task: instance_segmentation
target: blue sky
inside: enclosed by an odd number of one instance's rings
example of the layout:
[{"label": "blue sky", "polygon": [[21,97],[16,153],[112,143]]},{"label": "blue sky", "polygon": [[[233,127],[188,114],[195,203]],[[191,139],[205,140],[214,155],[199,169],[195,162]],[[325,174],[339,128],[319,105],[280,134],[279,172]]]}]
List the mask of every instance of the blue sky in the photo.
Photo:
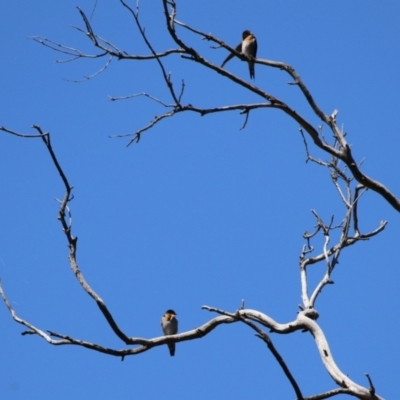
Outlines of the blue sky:
[{"label": "blue sky", "polygon": [[[130,133],[147,124],[162,108],[144,97],[111,103],[106,96],[123,96],[145,91],[169,103],[170,98],[155,62],[113,61],[104,74],[83,83],[68,82],[94,73],[104,65],[105,59],[56,64],[63,57],[26,38],[38,35],[96,54],[88,39],[69,25],[83,27],[76,5],[90,15],[95,1],[58,1],[2,2],[0,98],[0,125],[29,134],[34,123],[51,132],[53,146],[74,189],[75,198],[71,204],[74,234],[79,237],[78,262],[85,277],[109,307],[122,329],[130,336],[156,337],[161,334],[159,320],[168,307],[177,311],[181,331],[192,329],[215,316],[201,309],[202,304],[235,311],[243,298],[248,308],[257,309],[284,323],[294,320],[301,300],[298,262],[305,230],[311,231],[315,223],[310,210],[315,209],[327,220],[333,213],[339,222],[345,212],[325,169],[305,162],[306,156],[297,125],[277,110],[252,112],[246,130],[240,130],[244,118],[237,113],[203,116],[184,114],[165,121],[143,135],[140,143],[126,147],[128,139],[110,139],[109,135]],[[289,63],[294,66],[326,114],[337,109],[357,161],[364,158],[363,171],[381,181],[400,197],[397,115],[400,84],[399,70],[400,4],[395,1],[249,1],[209,1],[178,3],[178,19],[217,36],[235,47],[244,29],[251,29],[258,38],[258,57]],[[166,345],[124,360],[72,346],[53,347],[37,337],[21,336],[22,327],[13,322],[5,306],[0,306],[0,319],[2,328],[0,389],[5,399],[100,399],[219,398],[286,399],[296,397],[265,345],[241,324],[222,326],[203,339],[178,344],[175,358],[170,358]],[[1,133],[0,275],[6,293],[18,315],[44,330],[48,329],[118,349],[124,348],[101,316],[95,304],[80,287],[69,269],[67,244],[57,220],[57,198],[63,197],[63,186],[41,141],[23,140]],[[317,303],[319,319],[339,368],[359,384],[367,386],[364,373],[369,372],[380,396],[397,399],[400,349],[398,340],[400,292],[398,288],[400,216],[376,194],[368,191],[360,204],[360,225],[364,232],[376,228],[382,219],[390,221],[385,231],[374,239],[345,250],[333,277],[335,284],[325,288]],[[206,107],[260,100],[215,73],[175,56],[164,61],[177,86],[185,79],[184,102]],[[272,337],[306,396],[336,387],[324,369],[311,336],[305,332]],[[147,54],[130,16],[118,1],[99,0],[92,22],[95,32],[131,53]],[[256,65],[256,85],[284,100],[317,126],[319,122],[284,72]],[[159,51],[174,47],[165,30],[161,1],[142,1],[141,15],[147,34]],[[226,57],[225,49],[211,50],[209,44],[185,32],[181,35],[217,65]],[[247,65],[234,59],[225,68],[248,80]],[[315,284],[324,272],[324,265],[313,265],[311,282]],[[324,156],[310,145],[313,155]]]}]

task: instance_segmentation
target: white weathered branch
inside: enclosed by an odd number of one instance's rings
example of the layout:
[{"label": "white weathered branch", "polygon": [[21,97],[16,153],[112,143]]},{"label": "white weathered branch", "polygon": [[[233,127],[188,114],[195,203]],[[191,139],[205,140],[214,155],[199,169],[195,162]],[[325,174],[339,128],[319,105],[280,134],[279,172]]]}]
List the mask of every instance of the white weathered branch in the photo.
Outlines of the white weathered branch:
[{"label": "white weathered branch", "polygon": [[[124,97],[145,96],[170,109],[166,113],[156,116],[148,125],[132,134],[116,136],[134,136],[128,145],[134,141],[139,141],[141,133],[150,129],[164,119],[186,111],[196,112],[202,116],[212,113],[238,110],[245,115],[244,128],[248,120],[250,111],[259,108],[277,108],[299,123],[305,144],[308,159],[330,169],[332,180],[346,208],[345,220],[339,227],[342,231],[338,243],[329,248],[331,230],[333,219],[327,226],[315,212],[317,227],[314,233],[305,235],[309,247],[303,246],[300,261],[300,272],[303,307],[294,321],[282,325],[267,315],[255,310],[241,308],[234,313],[206,306],[202,308],[222,314],[197,328],[174,335],[147,339],[127,335],[120,328],[103,300],[86,281],[77,261],[77,238],[73,236],[71,214],[68,204],[72,197],[72,188],[52,149],[49,133],[44,133],[39,126],[34,126],[39,135],[25,135],[0,127],[4,131],[20,137],[42,139],[65,186],[65,194],[61,202],[58,216],[69,246],[69,260],[72,271],[86,293],[94,300],[113,331],[125,344],[138,347],[118,350],[51,331],[45,332],[19,317],[11,306],[0,283],[0,293],[13,319],[29,329],[24,334],[38,335],[52,345],[76,345],[107,354],[122,357],[138,354],[171,342],[181,342],[201,338],[222,324],[241,322],[249,326],[273,349],[268,335],[259,328],[258,323],[277,334],[286,334],[299,330],[307,330],[312,334],[326,370],[340,388],[312,397],[316,399],[328,398],[341,393],[347,393],[362,399],[379,399],[369,377],[371,389],[366,389],[349,379],[337,366],[330,352],[329,346],[322,330],[316,322],[319,314],[314,307],[318,296],[325,285],[331,283],[331,274],[343,249],[361,240],[366,240],[381,232],[386,226],[385,220],[373,231],[366,234],[360,234],[357,215],[357,207],[361,192],[369,188],[383,196],[396,210],[400,211],[400,201],[386,187],[363,174],[356,163],[343,133],[336,125],[337,110],[328,116],[319,107],[300,77],[292,67],[284,63],[268,60],[256,59],[256,63],[286,71],[294,80],[291,84],[298,86],[313,111],[331,129],[333,144],[329,144],[321,132],[286,103],[263,90],[229,72],[209,61],[195,49],[182,40],[174,27],[178,25],[236,54],[240,59],[244,56],[214,36],[199,31],[176,20],[176,4],[169,0],[162,0],[168,32],[179,48],[156,53],[139,20],[139,8],[135,11],[121,0],[124,7],[130,11],[139,31],[151,54],[147,56],[130,55],[107,40],[95,34],[85,14],[78,8],[87,29],[75,28],[87,35],[95,47],[103,52],[97,55],[87,54],[44,38],[32,38],[37,42],[74,58],[97,58],[109,55],[109,60],[105,67],[87,79],[91,78],[104,70],[112,58],[138,60],[153,60],[157,62],[173,102],[169,104],[146,93]],[[184,59],[198,63],[261,97],[260,103],[203,108],[182,104],[185,85],[183,81],[180,90],[176,90],[170,74],[166,70],[161,59],[172,54],[180,54]],[[309,298],[307,283],[307,266],[324,261],[326,265],[325,273]],[[303,130],[310,136],[316,145],[332,157],[331,162],[313,159],[309,153]],[[313,250],[309,240],[318,233],[324,234],[325,240],[321,254],[314,257],[308,255]],[[299,398],[303,399],[301,392],[282,360],[271,350],[287,375]],[[353,177],[362,184],[356,187],[353,198],[350,185]],[[348,177],[338,166],[343,162],[354,176]],[[343,179],[347,192],[347,198],[337,179]],[[352,220],[355,234],[352,238],[349,233]],[[123,98],[112,97],[111,101]]]},{"label": "white weathered branch", "polygon": [[238,312],[244,317],[256,321],[269,328],[274,332],[279,333],[287,333],[299,330],[308,330],[313,336],[321,358],[326,370],[336,383],[341,387],[350,391],[348,393],[358,397],[362,400],[383,399],[375,394],[371,394],[370,390],[359,385],[350,379],[346,374],[342,372],[336,364],[331,353],[328,342],[322,330],[314,320],[307,315],[314,311],[310,310],[306,310],[299,312],[296,320],[287,324],[279,324],[268,316],[258,311],[246,309]]}]

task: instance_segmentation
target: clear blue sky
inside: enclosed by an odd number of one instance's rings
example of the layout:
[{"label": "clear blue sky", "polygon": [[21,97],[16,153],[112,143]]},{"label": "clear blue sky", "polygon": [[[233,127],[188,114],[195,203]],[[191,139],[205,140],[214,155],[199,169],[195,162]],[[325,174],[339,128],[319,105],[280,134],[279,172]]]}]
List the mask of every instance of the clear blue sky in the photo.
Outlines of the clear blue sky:
[{"label": "clear blue sky", "polygon": [[[237,113],[202,117],[186,114],[164,122],[143,135],[141,142],[126,149],[127,139],[110,139],[108,135],[134,132],[164,110],[146,98],[111,103],[106,96],[122,96],[145,91],[167,102],[171,101],[155,62],[113,61],[106,72],[92,80],[78,84],[67,81],[90,75],[102,67],[104,60],[55,64],[62,56],[26,38],[37,34],[95,54],[88,39],[68,25],[84,27],[75,5],[90,14],[95,0],[1,2],[0,125],[30,134],[33,123],[52,133],[52,144],[74,188],[75,198],[71,204],[74,234],[79,237],[78,262],[87,280],[105,301],[123,330],[130,336],[154,337],[161,335],[159,320],[166,309],[173,308],[178,314],[181,332],[199,326],[214,315],[200,309],[204,304],[234,311],[245,298],[247,308],[258,309],[283,323],[294,319],[301,300],[298,262],[304,229],[311,231],[315,223],[309,210],[315,209],[327,220],[333,212],[340,221],[344,210],[326,171],[305,162],[305,151],[295,123],[278,111],[254,111],[245,130],[239,130],[244,118]],[[257,35],[260,57],[293,64],[327,115],[336,108],[357,160],[365,159],[362,169],[400,196],[398,118],[400,82],[399,65],[400,4],[396,1],[266,1],[210,0],[199,2],[179,1],[178,18],[235,46],[246,28]],[[122,362],[113,357],[71,346],[53,347],[37,337],[19,335],[23,328],[12,321],[6,307],[0,304],[1,356],[0,392],[3,399],[161,399],[293,399],[295,394],[263,343],[247,327],[238,324],[220,327],[203,339],[178,344],[175,358],[170,358],[166,345]],[[0,219],[0,275],[7,295],[18,314],[43,330],[48,329],[118,349],[125,347],[114,335],[89,296],[80,287],[69,269],[67,244],[57,220],[57,201],[65,192],[42,142],[0,135],[1,196]],[[345,250],[333,277],[335,284],[326,288],[317,304],[322,326],[338,366],[355,381],[367,387],[364,372],[371,374],[378,393],[387,399],[399,398],[399,244],[400,216],[375,193],[365,194],[360,210],[360,226],[364,231],[376,228],[381,220],[389,220],[387,228],[379,237]],[[260,100],[218,75],[176,56],[165,61],[175,83],[186,82],[184,102],[206,107]],[[323,367],[311,336],[305,332],[285,336],[271,335],[306,396],[336,387]],[[131,53],[147,54],[130,16],[118,1],[99,0],[92,22],[96,32]],[[318,122],[284,72],[256,65],[256,84],[288,102],[317,126]],[[143,1],[141,14],[147,33],[159,51],[173,46],[166,33],[160,1]],[[226,50],[210,50],[209,44],[185,33],[185,37],[216,64],[226,57]],[[247,80],[247,65],[233,59],[226,68]],[[313,283],[324,273],[324,265],[313,266]],[[314,156],[322,155],[311,146]]]}]

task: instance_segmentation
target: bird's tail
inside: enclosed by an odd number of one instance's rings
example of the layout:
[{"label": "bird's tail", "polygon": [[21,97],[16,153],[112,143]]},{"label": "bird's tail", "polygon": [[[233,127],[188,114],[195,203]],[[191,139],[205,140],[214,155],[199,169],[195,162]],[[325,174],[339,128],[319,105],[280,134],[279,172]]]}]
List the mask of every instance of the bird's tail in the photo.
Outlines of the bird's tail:
[{"label": "bird's tail", "polygon": [[169,350],[170,354],[170,356],[174,356],[175,352],[175,343],[168,343]]},{"label": "bird's tail", "polygon": [[251,79],[255,79],[255,64],[256,63],[252,62],[247,63],[249,64],[249,68],[250,76]]}]

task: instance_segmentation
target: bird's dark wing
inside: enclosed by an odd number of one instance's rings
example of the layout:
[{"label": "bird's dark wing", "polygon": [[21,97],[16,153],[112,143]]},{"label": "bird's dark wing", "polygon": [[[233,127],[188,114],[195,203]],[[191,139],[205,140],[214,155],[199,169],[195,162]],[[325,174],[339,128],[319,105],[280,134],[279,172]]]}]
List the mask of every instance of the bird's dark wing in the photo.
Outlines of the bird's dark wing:
[{"label": "bird's dark wing", "polygon": [[255,38],[254,49],[254,58],[256,58],[257,54],[257,41],[255,37],[254,40]]},{"label": "bird's dark wing", "polygon": [[[223,62],[221,66],[221,68],[223,68],[225,64],[235,56],[235,54],[234,53],[230,53],[228,56]],[[237,51],[241,53],[242,51],[242,42],[240,42],[238,46],[234,49]]]}]

